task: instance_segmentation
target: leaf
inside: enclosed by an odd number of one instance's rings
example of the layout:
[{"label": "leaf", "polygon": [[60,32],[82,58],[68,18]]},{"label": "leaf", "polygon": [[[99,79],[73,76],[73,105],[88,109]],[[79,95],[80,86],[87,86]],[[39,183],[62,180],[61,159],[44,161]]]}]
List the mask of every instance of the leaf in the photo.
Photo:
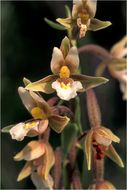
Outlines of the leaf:
[{"label": "leaf", "polygon": [[61,25],[54,22],[46,18],[44,18],[44,21],[51,27],[58,30],[65,30],[67,29],[63,26],[61,26]]},{"label": "leaf", "polygon": [[35,172],[32,172],[31,177],[31,179],[37,190],[38,189],[48,189],[52,190],[53,188],[53,182],[54,184],[53,179],[50,174],[47,178],[47,180],[45,180]]},{"label": "leaf", "polygon": [[69,151],[77,135],[78,131],[78,127],[76,123],[72,123],[68,125],[64,130],[61,136],[62,149],[63,153],[63,161],[67,155],[67,154]]},{"label": "leaf", "polygon": [[14,160],[16,161],[20,161],[23,160],[23,159],[28,161],[33,160],[41,156],[45,153],[45,147],[44,143],[42,143],[38,141],[32,141],[30,142],[18,153],[14,156]]},{"label": "leaf", "polygon": [[51,115],[49,118],[49,125],[55,132],[60,133],[61,133],[70,120],[68,117],[64,116],[55,115]]},{"label": "leaf", "polygon": [[52,87],[52,83],[58,78],[56,75],[50,75],[38,81],[28,84],[25,88],[28,90],[43,92],[47,94],[53,93],[55,91]]},{"label": "leaf", "polygon": [[108,149],[105,151],[104,152],[106,156],[107,156],[117,164],[121,167],[124,167],[124,165],[121,158],[120,157],[114,148],[113,145],[110,145]]},{"label": "leaf", "polygon": [[85,138],[85,151],[86,157],[88,168],[88,170],[91,170],[91,162],[92,148],[92,142],[93,130],[90,130],[87,134]]},{"label": "leaf", "polygon": [[32,165],[33,167],[32,162],[27,162],[20,172],[17,179],[18,182],[22,180],[30,175],[32,171]]},{"label": "leaf", "polygon": [[93,88],[103,84],[107,83],[109,80],[103,77],[95,77],[84,75],[72,75],[71,77],[76,81],[80,81],[82,83],[83,87],[84,88],[79,91],[79,92],[83,92],[91,88]]},{"label": "leaf", "polygon": [[111,25],[112,23],[109,21],[103,21],[93,18],[92,18],[88,29],[93,31],[97,31],[105,28]]},{"label": "leaf", "polygon": [[7,126],[1,129],[1,132],[5,133],[9,133],[10,129],[17,124],[12,125],[14,124]]}]

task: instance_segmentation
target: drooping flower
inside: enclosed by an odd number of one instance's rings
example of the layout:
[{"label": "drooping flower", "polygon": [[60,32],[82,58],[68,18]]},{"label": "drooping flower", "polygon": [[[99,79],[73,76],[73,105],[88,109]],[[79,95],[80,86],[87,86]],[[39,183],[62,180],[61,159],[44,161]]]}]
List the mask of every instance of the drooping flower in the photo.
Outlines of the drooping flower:
[{"label": "drooping flower", "polygon": [[101,63],[97,69],[97,76],[101,76],[102,72],[104,71],[105,67],[107,67],[111,75],[119,81],[120,85],[120,89],[123,94],[123,100],[127,100],[127,62],[126,64],[127,49],[126,44],[127,46],[127,36],[124,37],[112,47],[110,52],[111,58],[103,61]]},{"label": "drooping flower", "polygon": [[95,151],[96,157],[98,160],[102,159],[106,156],[113,160],[115,162],[121,167],[124,167],[123,163],[121,159],[115,150],[112,144],[112,142],[114,142],[119,143],[120,141],[121,140],[108,129],[104,127],[99,127],[97,128],[92,128],[88,133],[86,136],[85,141],[85,150],[88,166],[88,170],[92,169],[91,168],[91,163],[92,151]]},{"label": "drooping flower", "polygon": [[79,59],[78,52],[76,47],[70,47],[70,43],[68,38],[66,36],[62,41],[60,49],[55,47],[53,50],[52,58],[51,63],[51,69],[53,73],[53,75],[48,76],[36,82],[28,84],[26,87],[27,90],[38,91],[43,92],[48,94],[52,93],[56,91],[58,96],[62,99],[67,101],[77,96],[77,92],[83,92],[89,89],[97,86],[107,82],[108,80],[102,77],[93,77],[84,75],[76,74],[75,74],[78,69],[79,65]]},{"label": "drooping flower", "polygon": [[32,116],[34,118],[25,122],[22,122],[18,124],[9,126],[2,129],[3,132],[9,132],[11,135],[12,139],[15,139],[20,141],[24,139],[25,136],[36,136],[36,135],[44,133],[45,130],[47,129],[48,125],[55,131],[58,133],[60,133],[68,123],[70,119],[68,117],[59,115],[54,113],[52,107],[50,107],[46,101],[41,97],[35,93],[31,91],[27,91],[25,88],[21,87],[19,87],[18,90],[20,96],[23,103],[26,108],[30,113]]},{"label": "drooping flower", "polygon": [[44,142],[43,140],[39,141],[32,141],[27,144],[21,151],[14,156],[14,160],[16,161],[20,161],[23,160],[27,161],[25,165],[21,171],[18,176],[17,181],[20,181],[27,177],[31,175],[31,177],[33,181],[36,186],[39,186],[39,183],[41,183],[41,189],[42,187],[42,183],[45,188],[47,187],[45,186],[53,186],[53,181],[50,175],[50,171],[55,162],[55,158],[53,150],[51,146],[48,142]]},{"label": "drooping flower", "polygon": [[73,0],[72,14],[71,12],[69,13],[67,18],[59,18],[55,20],[62,25],[72,34],[72,38],[76,38],[77,37],[81,38],[84,37],[88,29],[89,30],[96,31],[107,27],[111,25],[111,22],[107,21],[101,21],[97,19],[94,18],[94,17],[96,13],[96,9],[97,1],[95,0]]}]

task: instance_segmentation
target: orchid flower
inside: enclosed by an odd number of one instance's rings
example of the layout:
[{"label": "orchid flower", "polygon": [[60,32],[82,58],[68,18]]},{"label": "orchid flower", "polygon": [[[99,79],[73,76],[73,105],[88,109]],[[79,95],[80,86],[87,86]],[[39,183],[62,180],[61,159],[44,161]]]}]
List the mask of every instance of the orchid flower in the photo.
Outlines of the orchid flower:
[{"label": "orchid flower", "polygon": [[69,31],[71,31],[72,35],[72,39],[73,38],[77,37],[78,34],[79,38],[80,38],[84,37],[88,29],[89,30],[96,31],[107,27],[111,25],[111,22],[107,21],[101,21],[97,19],[94,18],[94,17],[96,13],[96,9],[97,1],[95,0],[73,0],[72,14],[70,12],[67,18],[59,18],[55,20],[62,25]]},{"label": "orchid flower", "polygon": [[37,180],[40,180],[41,184],[41,188],[43,183],[43,185],[46,189],[46,185],[49,186],[53,186],[53,181],[49,173],[51,169],[54,164],[55,160],[55,158],[53,150],[51,146],[48,142],[44,142],[43,140],[40,141],[32,141],[27,144],[21,151],[14,156],[14,160],[16,161],[20,161],[23,160],[27,161],[25,165],[21,171],[18,176],[17,181],[21,181],[22,180],[30,175],[31,175],[32,181],[36,183]]},{"label": "orchid flower", "polygon": [[44,133],[48,126],[49,125],[52,129],[58,133],[60,133],[68,123],[70,119],[68,117],[59,115],[54,113],[53,110],[43,98],[39,96],[35,93],[31,91],[27,91],[25,88],[21,87],[19,87],[18,90],[20,96],[23,103],[26,108],[30,113],[32,116],[34,118],[25,122],[22,122],[18,124],[3,128],[2,131],[5,132],[9,129],[9,133],[11,134],[12,139],[15,139],[20,141],[23,140],[25,136],[35,136]]},{"label": "orchid flower", "polygon": [[70,47],[70,43],[68,38],[66,36],[62,41],[60,48],[54,47],[52,56],[51,65],[51,69],[54,75],[50,75],[40,80],[33,83],[28,84],[26,87],[27,90],[38,91],[43,92],[48,94],[52,93],[56,91],[58,96],[62,99],[67,101],[77,96],[77,92],[83,92],[89,89],[97,86],[107,82],[108,80],[102,77],[93,77],[84,75],[76,74],[77,69],[78,71],[79,63],[79,59],[78,52],[76,47]]},{"label": "orchid flower", "polygon": [[120,139],[115,135],[111,132],[111,130],[104,127],[99,127],[97,128],[92,128],[88,133],[86,136],[85,143],[85,150],[88,166],[88,170],[92,169],[91,168],[91,162],[92,150],[95,151],[96,155],[96,159],[100,160],[106,156],[113,160],[115,162],[121,167],[124,167],[123,163],[121,159],[115,150],[112,144],[112,142],[120,143]]}]

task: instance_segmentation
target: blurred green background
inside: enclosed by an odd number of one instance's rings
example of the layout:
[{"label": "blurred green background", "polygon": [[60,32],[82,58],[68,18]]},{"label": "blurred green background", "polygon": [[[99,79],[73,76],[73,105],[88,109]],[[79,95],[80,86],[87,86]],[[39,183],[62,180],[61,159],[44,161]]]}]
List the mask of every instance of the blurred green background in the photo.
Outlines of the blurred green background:
[{"label": "blurred green background", "polygon": [[[2,114],[1,119],[2,127],[14,123],[27,120],[30,116],[22,105],[21,101],[18,95],[17,90],[18,86],[23,85],[22,80],[24,76],[33,81],[37,80],[51,73],[50,68],[50,63],[53,46],[59,47],[61,40],[65,35],[65,31],[58,31],[51,28],[44,22],[43,18],[46,17],[55,21],[56,17],[65,17],[64,6],[66,3],[71,7],[73,2],[69,1],[1,1],[1,14],[2,28],[1,32],[2,36],[2,67],[1,72],[2,76],[1,93]],[[111,80],[109,83],[95,89],[102,112],[103,125],[110,128],[114,132],[121,138],[121,143],[115,146],[125,164],[126,160],[125,158],[126,150],[126,108],[125,101],[122,101],[122,95],[119,89],[119,83],[109,75],[108,70],[103,75]],[[110,49],[112,45],[123,37],[126,32],[126,1],[98,1],[98,6],[96,18],[103,20],[109,20],[113,23],[109,28],[94,33],[88,32],[85,39],[80,40],[79,46],[89,43],[94,43],[102,46],[108,49]],[[22,162],[13,162],[13,156],[31,139],[27,138],[22,142],[12,141],[10,136],[6,134],[2,134],[2,142],[1,151],[2,155],[1,184],[1,189],[33,189],[34,187],[29,178],[25,179],[21,183],[16,182],[16,178],[24,163]],[[105,178],[110,181],[119,189],[126,189],[126,170],[120,168],[110,160],[106,158],[105,169]],[[96,62],[100,62],[97,58],[91,54],[85,55],[80,56],[83,73],[93,75],[96,67]],[[85,129],[89,127],[87,115],[85,98],[84,94],[81,94],[82,108],[83,113],[82,116],[83,125]],[[87,188],[91,180],[91,176],[90,172],[88,173],[85,166],[80,168],[84,171],[84,188]],[[59,135],[53,133],[53,138],[52,142],[56,147],[59,139]],[[46,100],[49,96],[45,95]]]}]

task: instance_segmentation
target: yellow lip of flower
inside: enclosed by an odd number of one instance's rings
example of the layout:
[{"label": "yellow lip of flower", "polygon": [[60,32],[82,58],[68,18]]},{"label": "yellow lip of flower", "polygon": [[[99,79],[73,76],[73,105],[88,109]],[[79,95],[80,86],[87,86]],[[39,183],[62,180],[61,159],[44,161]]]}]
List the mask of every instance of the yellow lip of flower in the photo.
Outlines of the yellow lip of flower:
[{"label": "yellow lip of flower", "polygon": [[36,126],[36,122],[32,122],[30,123],[26,123],[24,127],[26,129],[30,129]]},{"label": "yellow lip of flower", "polygon": [[69,78],[70,76],[70,71],[68,67],[66,66],[62,66],[60,70],[59,76],[61,77],[59,78]]},{"label": "yellow lip of flower", "polygon": [[61,88],[65,89],[66,90],[71,88],[70,85],[70,83],[64,84],[62,81],[60,84]]},{"label": "yellow lip of flower", "polygon": [[34,107],[31,111],[31,113],[34,119],[45,119],[46,117],[46,116],[43,112],[39,107]]}]

